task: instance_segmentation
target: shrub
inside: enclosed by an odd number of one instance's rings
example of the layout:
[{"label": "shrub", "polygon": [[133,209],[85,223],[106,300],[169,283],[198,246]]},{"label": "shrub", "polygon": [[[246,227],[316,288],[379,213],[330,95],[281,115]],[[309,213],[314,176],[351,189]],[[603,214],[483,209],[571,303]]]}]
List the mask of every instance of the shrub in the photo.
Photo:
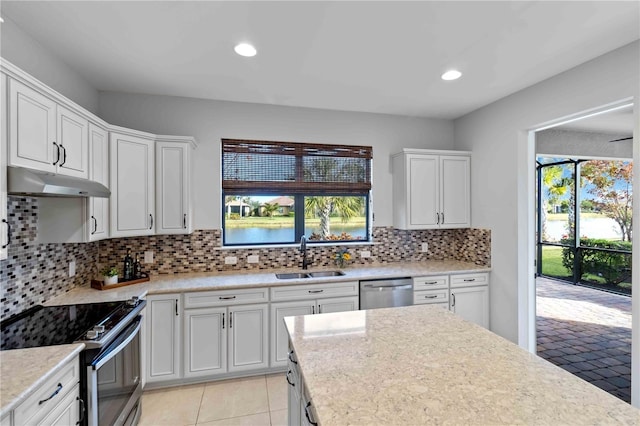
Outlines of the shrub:
[{"label": "shrub", "polygon": [[[631,269],[631,251],[632,243],[625,241],[611,241],[603,239],[594,239],[582,237],[580,243],[581,262],[579,264],[578,276],[581,277],[585,274],[592,274],[602,278],[609,285],[616,285],[628,279]],[[572,248],[566,247],[562,249],[562,263],[568,270],[573,270],[574,254]],[[595,250],[590,250],[590,248],[597,248],[624,251],[629,253],[623,253]],[[572,244],[572,240],[568,239],[563,239],[559,242],[563,244]]]},{"label": "shrub", "polygon": [[239,220],[240,218],[240,214],[238,213],[230,213],[227,215],[227,219],[234,220]]}]

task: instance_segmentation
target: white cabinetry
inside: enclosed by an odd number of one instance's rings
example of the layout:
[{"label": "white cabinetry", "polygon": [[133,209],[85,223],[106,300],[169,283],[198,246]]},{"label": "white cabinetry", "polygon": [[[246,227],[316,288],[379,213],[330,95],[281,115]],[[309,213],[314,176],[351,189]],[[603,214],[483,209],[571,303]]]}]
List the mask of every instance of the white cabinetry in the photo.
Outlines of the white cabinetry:
[{"label": "white cabinetry", "polygon": [[162,295],[151,295],[147,297],[146,316],[146,369],[145,374],[147,383],[173,380],[181,378],[180,359],[182,343],[180,321],[180,294],[164,294]]},{"label": "white cabinetry", "polygon": [[270,366],[273,368],[286,366],[288,353],[288,336],[283,319],[288,316],[293,316],[358,310],[359,303],[358,294],[359,282],[341,282],[339,283],[332,283],[279,287],[271,288],[271,301],[276,303],[271,304],[270,323],[271,349]]},{"label": "white cabinetry", "polygon": [[62,106],[43,94],[15,80],[10,79],[9,86],[10,103],[9,108],[9,126],[10,130],[9,145],[9,164],[39,170],[58,173],[81,178],[88,178],[88,120],[76,113]]},{"label": "white cabinetry", "polygon": [[110,133],[110,188],[112,193],[111,198],[111,237],[117,237],[151,235],[155,234],[155,175],[154,140],[145,138],[117,133]]},{"label": "white cabinetry", "polygon": [[190,189],[190,175],[189,170],[190,156],[193,140],[184,138],[180,140],[156,140],[156,209],[157,215],[156,234],[187,234],[192,232]]},{"label": "white cabinetry", "polygon": [[[98,182],[102,184],[108,188],[110,186],[109,175],[109,143],[108,132],[104,129],[90,122],[89,129],[89,155],[90,159],[89,176],[90,180]],[[95,241],[109,237],[109,198],[102,198],[92,197],[87,200],[88,205],[89,218],[88,241]]]},{"label": "white cabinetry", "polygon": [[7,147],[6,143],[7,139],[7,98],[6,94],[7,84],[7,79],[4,74],[0,74],[0,155],[0,260],[6,259],[8,254],[9,236],[10,232],[7,213],[7,175],[6,171],[7,159]]},{"label": "white cabinetry", "polygon": [[394,227],[401,229],[461,228],[470,226],[470,152],[405,149],[392,157],[393,177],[393,195]]},{"label": "white cabinetry", "polygon": [[449,276],[428,276],[426,277],[417,277],[413,278],[414,296],[414,304],[441,304],[448,309],[449,301]]},{"label": "white cabinetry", "polygon": [[198,377],[252,370],[268,369],[268,305],[264,303],[245,304],[249,302],[268,302],[268,288],[259,288],[233,291],[219,291],[186,293],[184,302],[185,314],[184,333],[185,339],[184,352],[184,377]]},{"label": "white cabinetry", "polygon": [[473,322],[488,329],[489,325],[489,277],[487,273],[479,274],[464,274],[451,276],[451,293],[450,308],[452,311],[466,320]]}]

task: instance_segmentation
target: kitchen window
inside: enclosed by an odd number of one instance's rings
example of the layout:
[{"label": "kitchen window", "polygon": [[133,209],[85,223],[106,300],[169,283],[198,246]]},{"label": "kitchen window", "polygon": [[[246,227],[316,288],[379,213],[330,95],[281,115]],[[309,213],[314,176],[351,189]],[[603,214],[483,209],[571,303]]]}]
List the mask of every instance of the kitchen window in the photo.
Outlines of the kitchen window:
[{"label": "kitchen window", "polygon": [[302,143],[222,139],[222,189],[223,245],[264,245],[297,243],[304,234],[309,241],[320,243],[363,241],[370,241],[369,224],[372,148],[367,146],[351,146]]}]

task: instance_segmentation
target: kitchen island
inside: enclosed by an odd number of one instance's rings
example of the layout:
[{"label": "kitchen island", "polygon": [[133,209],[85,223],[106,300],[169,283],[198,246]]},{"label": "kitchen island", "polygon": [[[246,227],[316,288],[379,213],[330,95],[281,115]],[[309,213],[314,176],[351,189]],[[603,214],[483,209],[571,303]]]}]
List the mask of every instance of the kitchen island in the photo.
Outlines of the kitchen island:
[{"label": "kitchen island", "polygon": [[465,321],[441,307],[423,305],[417,306],[284,318],[306,398],[312,403],[309,408],[312,420],[322,425],[401,424],[564,424],[640,424],[640,411],[618,399],[487,330]]}]

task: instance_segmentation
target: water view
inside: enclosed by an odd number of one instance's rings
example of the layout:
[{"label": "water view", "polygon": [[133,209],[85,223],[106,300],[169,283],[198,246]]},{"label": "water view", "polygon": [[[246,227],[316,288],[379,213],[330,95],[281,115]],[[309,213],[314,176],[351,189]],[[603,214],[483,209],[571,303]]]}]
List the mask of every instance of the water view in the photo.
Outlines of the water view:
[{"label": "water view", "polygon": [[[293,227],[228,227],[225,231],[225,244],[254,244],[284,242],[295,242],[295,235]],[[366,225],[362,224],[356,224],[352,225],[346,224],[331,224],[331,233],[339,235],[343,232],[348,233],[354,238],[366,239],[367,235]],[[308,238],[312,233],[320,233],[319,225],[318,226],[305,227],[305,234]]]}]

